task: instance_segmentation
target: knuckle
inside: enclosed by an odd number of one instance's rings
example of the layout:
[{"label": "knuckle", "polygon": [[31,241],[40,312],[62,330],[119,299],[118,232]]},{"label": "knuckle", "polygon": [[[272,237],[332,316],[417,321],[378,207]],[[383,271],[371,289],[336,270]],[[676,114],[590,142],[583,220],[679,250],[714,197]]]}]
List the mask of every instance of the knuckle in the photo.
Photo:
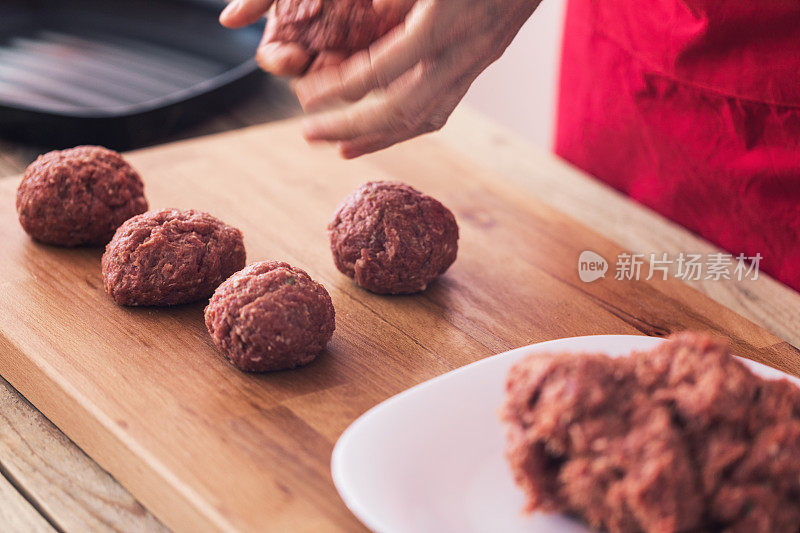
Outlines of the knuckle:
[{"label": "knuckle", "polygon": [[339,70],[339,78],[338,82],[340,92],[349,100],[357,99],[375,85],[376,81],[374,69],[370,59],[362,54],[352,56]]},{"label": "knuckle", "polygon": [[367,49],[366,54],[366,70],[368,73],[368,79],[364,80],[368,86],[370,85],[374,88],[385,87],[388,85],[389,81],[383,72],[377,66],[371,49]]},{"label": "knuckle", "polygon": [[426,118],[427,119],[423,122],[422,131],[424,133],[428,133],[438,131],[442,129],[446,125],[448,118],[447,114],[441,113],[435,113]]},{"label": "knuckle", "polygon": [[504,28],[487,28],[477,37],[475,45],[478,51],[478,55],[482,57],[488,65],[500,58],[504,53],[511,41]]},{"label": "knuckle", "polygon": [[420,86],[423,84],[428,83],[432,80],[437,68],[434,62],[428,59],[422,59],[410,70],[405,78],[407,86]]},{"label": "knuckle", "polygon": [[398,133],[412,131],[417,128],[417,118],[406,106],[393,106],[389,115],[389,126],[392,131]]}]

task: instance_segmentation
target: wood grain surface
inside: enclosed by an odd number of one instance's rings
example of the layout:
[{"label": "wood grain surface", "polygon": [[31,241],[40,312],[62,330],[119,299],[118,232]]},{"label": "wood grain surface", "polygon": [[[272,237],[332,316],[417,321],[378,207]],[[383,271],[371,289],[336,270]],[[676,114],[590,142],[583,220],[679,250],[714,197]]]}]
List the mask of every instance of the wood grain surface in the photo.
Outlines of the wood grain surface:
[{"label": "wood grain surface", "polygon": [[[130,160],[142,171],[152,207],[192,207],[206,210],[243,229],[249,261],[280,258],[303,268],[328,287],[337,310],[337,331],[327,351],[313,364],[301,370],[258,376],[240,374],[215,352],[202,325],[202,303],[165,310],[118,308],[103,294],[99,268],[100,250],[51,248],[30,241],[16,223],[13,201],[16,179],[0,183],[0,270],[4,274],[0,291],[0,335],[0,373],[169,526],[180,531],[217,530],[352,530],[361,527],[340,501],[330,480],[329,459],[335,439],[354,418],[376,403],[416,383],[494,353],[542,340],[595,333],[636,333],[660,335],[687,328],[711,330],[731,339],[737,352],[797,374],[800,370],[795,348],[680,282],[622,282],[609,279],[582,285],[575,272],[578,253],[587,248],[612,257],[620,248],[474,163],[431,136],[356,162],[343,162],[330,150],[308,148],[300,137],[298,125],[290,121],[133,153]],[[369,179],[402,179],[440,198],[455,212],[462,230],[458,262],[423,295],[392,298],[365,293],[334,269],[324,228],[339,201],[356,186]]]},{"label": "wood grain surface", "polygon": [[[634,253],[668,253],[671,258],[681,253],[699,253],[705,256],[723,251],[685,228],[671,221],[551,154],[535,147],[486,117],[462,106],[451,117],[446,128],[436,136],[447,146],[492,172],[502,176],[534,195],[543,202],[570,216]],[[794,346],[800,348],[800,293],[761,272],[758,279],[684,280],[687,284],[763,327]]]},{"label": "wood grain surface", "polygon": [[[38,511],[61,531],[123,532],[157,532],[167,529],[109,475],[0,376],[0,470],[5,470],[25,497],[3,498],[4,512],[11,513],[15,504],[20,506],[19,513],[26,514],[32,508]],[[225,108],[215,110],[213,117],[177,134],[168,135],[157,142],[167,142],[227,131],[287,118],[300,113],[300,107],[291,89],[281,80],[264,75],[253,94],[243,99],[229,102]],[[40,154],[54,148],[20,143],[0,138],[0,179],[14,179]],[[8,525],[8,532],[27,533],[28,528],[19,522],[20,528]]]},{"label": "wood grain surface", "polygon": [[[106,531],[158,533],[167,529],[109,475],[90,459],[50,422],[6,383],[2,380],[0,387],[0,468],[26,498],[18,500],[30,507],[29,500],[38,512],[61,531],[73,532],[84,531],[100,532]],[[4,527],[0,518],[0,530],[24,533],[28,528]],[[14,500],[2,498],[4,510],[10,510],[14,505]]]},{"label": "wood grain surface", "polygon": [[0,511],[0,523],[6,531],[37,533],[52,533],[56,531],[33,506],[32,507],[8,480],[0,476]]}]

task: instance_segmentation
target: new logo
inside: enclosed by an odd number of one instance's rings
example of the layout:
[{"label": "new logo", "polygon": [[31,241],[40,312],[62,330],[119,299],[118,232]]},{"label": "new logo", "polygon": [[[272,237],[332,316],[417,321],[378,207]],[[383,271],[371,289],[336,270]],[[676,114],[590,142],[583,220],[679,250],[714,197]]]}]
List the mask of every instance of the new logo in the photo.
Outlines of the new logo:
[{"label": "new logo", "polygon": [[578,274],[581,280],[586,283],[592,282],[600,278],[604,278],[608,268],[608,262],[600,255],[595,252],[589,250],[585,250],[580,255],[578,261]]}]

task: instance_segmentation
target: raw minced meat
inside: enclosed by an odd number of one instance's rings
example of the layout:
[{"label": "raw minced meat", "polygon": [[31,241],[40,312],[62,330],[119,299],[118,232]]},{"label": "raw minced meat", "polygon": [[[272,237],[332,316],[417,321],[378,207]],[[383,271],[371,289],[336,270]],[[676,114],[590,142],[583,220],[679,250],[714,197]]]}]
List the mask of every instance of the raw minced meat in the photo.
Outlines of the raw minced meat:
[{"label": "raw minced meat", "polygon": [[312,280],[306,272],[283,262],[267,261],[252,264],[223,283],[214,293],[205,311],[205,323],[214,343],[235,366],[243,371],[260,372],[293,368],[307,364],[316,358],[331,338],[335,327],[335,311],[329,294],[322,285]]},{"label": "raw minced meat", "polygon": [[299,43],[311,52],[330,51],[352,52],[366,48],[400,21],[400,17],[390,14],[379,14],[374,10],[372,0],[276,0],[274,12],[268,23],[268,40],[273,41]]},{"label": "raw minced meat", "polygon": [[208,298],[220,283],[245,266],[245,251],[242,234],[239,230],[206,213],[194,210],[165,209],[160,211],[152,211],[131,218],[122,225],[108,244],[102,259],[102,270],[105,289],[117,304],[129,306],[164,306],[182,304]]},{"label": "raw minced meat", "polygon": [[20,223],[25,231],[35,239],[46,243],[63,246],[104,245],[112,238],[117,227],[130,217],[146,211],[148,206],[144,193],[144,185],[139,175],[118,153],[99,146],[81,146],[71,149],[50,152],[41,156],[28,167],[17,191],[16,206]]},{"label": "raw minced meat", "polygon": [[423,291],[437,277],[445,272],[457,257],[459,231],[454,215],[439,201],[405,184],[397,182],[377,181],[364,184],[344,200],[328,227],[334,262],[341,272],[357,281],[359,286],[376,293],[389,294],[405,294]]},{"label": "raw minced meat", "polygon": [[753,374],[729,353],[726,344],[704,335],[683,332],[649,352],[634,353],[625,358],[611,358],[601,354],[567,354],[533,355],[517,364],[509,373],[502,417],[509,427],[507,455],[516,481],[527,496],[527,509],[578,515],[594,527],[615,532],[719,531],[749,533],[797,533],[800,522],[800,397],[800,389],[787,381],[768,381]]}]

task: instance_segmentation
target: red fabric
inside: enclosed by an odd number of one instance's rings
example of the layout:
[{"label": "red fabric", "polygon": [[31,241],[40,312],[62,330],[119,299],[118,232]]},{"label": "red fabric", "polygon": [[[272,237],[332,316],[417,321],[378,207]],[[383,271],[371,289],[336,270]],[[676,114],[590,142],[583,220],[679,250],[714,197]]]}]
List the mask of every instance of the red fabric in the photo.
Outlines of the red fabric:
[{"label": "red fabric", "polygon": [[631,0],[569,0],[565,30],[555,151],[572,163],[736,255],[763,255],[760,268],[800,291],[800,3],[786,0],[653,0],[644,3]]}]

